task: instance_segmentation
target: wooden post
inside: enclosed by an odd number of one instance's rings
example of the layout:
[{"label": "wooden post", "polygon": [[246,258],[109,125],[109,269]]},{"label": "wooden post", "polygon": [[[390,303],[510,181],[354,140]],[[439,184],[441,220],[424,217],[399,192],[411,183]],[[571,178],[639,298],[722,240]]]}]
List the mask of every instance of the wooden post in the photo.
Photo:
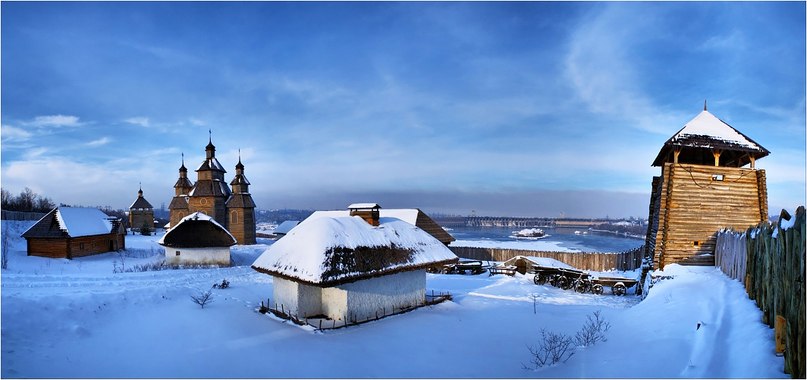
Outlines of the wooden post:
[{"label": "wooden post", "polygon": [[678,162],[678,158],[680,154],[681,151],[680,148],[674,150],[674,164],[677,164]]},{"label": "wooden post", "polygon": [[755,157],[753,155],[749,155],[750,161],[750,168],[753,169],[755,168]]},{"label": "wooden post", "polygon": [[785,318],[781,315],[777,315],[775,319],[775,351],[777,356],[780,356],[784,354],[786,342],[786,330],[787,322]]},{"label": "wooden post", "polygon": [[719,150],[715,150],[714,152],[713,150],[714,160],[714,166],[719,166],[719,161],[721,153],[721,151]]}]

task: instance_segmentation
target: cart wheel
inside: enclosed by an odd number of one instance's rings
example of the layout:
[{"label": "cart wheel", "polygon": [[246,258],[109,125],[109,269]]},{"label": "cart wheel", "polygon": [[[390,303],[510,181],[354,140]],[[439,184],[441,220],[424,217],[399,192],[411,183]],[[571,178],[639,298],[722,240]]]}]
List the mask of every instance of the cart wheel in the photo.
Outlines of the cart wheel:
[{"label": "cart wheel", "polygon": [[590,286],[586,281],[576,281],[574,287],[576,292],[583,293],[585,293],[589,290]]},{"label": "cart wheel", "polygon": [[559,276],[557,280],[557,286],[565,290],[570,288],[571,287],[571,283],[567,277],[563,276]]},{"label": "cart wheel", "polygon": [[541,274],[542,273],[536,273],[534,277],[534,283],[537,285],[543,285],[547,282],[547,278],[546,276]]},{"label": "cart wheel", "polygon": [[450,274],[452,272],[451,269],[452,268],[443,268],[442,271],[443,274]]},{"label": "cart wheel", "polygon": [[603,286],[600,284],[594,284],[592,288],[592,293],[599,295],[603,294]]},{"label": "cart wheel", "polygon": [[621,296],[625,294],[626,292],[626,288],[624,284],[620,282],[617,282],[612,288],[612,292],[614,295]]}]

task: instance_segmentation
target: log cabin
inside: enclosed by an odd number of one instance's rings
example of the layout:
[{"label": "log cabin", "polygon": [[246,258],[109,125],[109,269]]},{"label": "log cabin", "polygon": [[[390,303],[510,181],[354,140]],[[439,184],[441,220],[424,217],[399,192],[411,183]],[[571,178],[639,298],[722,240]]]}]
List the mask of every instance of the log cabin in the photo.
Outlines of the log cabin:
[{"label": "log cabin", "polygon": [[675,263],[694,265],[714,265],[714,251],[717,231],[723,228],[744,229],[768,219],[768,209],[765,170],[755,168],[756,160],[769,155],[769,151],[745,135],[710,113],[704,104],[704,110],[665,142],[652,165],[661,168],[661,175],[653,178],[649,212],[649,220],[644,255],[653,259],[653,267],[661,269],[667,264]]},{"label": "log cabin", "polygon": [[120,219],[108,216],[100,210],[94,208],[72,207],[57,207],[48,213],[22,234],[27,243],[27,255],[32,256],[72,259],[78,257],[125,249],[125,230]]}]

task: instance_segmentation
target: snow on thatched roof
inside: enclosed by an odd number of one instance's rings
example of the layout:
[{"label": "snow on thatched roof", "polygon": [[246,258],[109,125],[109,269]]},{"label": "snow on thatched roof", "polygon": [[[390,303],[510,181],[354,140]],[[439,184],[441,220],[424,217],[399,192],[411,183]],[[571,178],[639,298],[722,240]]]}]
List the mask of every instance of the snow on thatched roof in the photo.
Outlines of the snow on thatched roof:
[{"label": "snow on thatched roof", "polygon": [[[381,218],[396,218],[418,227],[424,230],[445,244],[447,244],[455,240],[452,236],[441,227],[428,216],[419,209],[386,209],[380,208],[379,213]],[[346,210],[336,210],[334,211],[316,211],[307,218],[310,219],[324,217],[343,217],[350,216],[350,211]],[[353,204],[347,208],[352,208],[357,204]]]},{"label": "snow on thatched roof", "polygon": [[752,155],[756,158],[764,157],[771,152],[712,114],[708,110],[703,110],[665,143],[653,164],[655,166],[661,166],[669,152],[676,147],[684,148],[713,149],[744,152]]},{"label": "snow on thatched roof", "polygon": [[[107,234],[113,232],[113,220],[117,220],[117,218],[109,216],[100,210],[95,208],[75,207],[58,207],[47,214],[22,234],[23,237],[55,237],[61,235],[65,235],[71,237],[77,237]],[[53,219],[56,219],[56,224],[52,224]]]},{"label": "snow on thatched roof", "polygon": [[371,226],[359,216],[320,216],[306,219],[266,250],[252,265],[253,269],[265,273],[319,286],[326,287],[391,273],[422,268],[432,265],[456,261],[457,257],[442,243],[418,227],[396,218],[380,218],[378,227]]},{"label": "snow on thatched roof", "polygon": [[164,235],[159,239],[158,244],[171,247],[180,248],[226,247],[236,244],[236,240],[233,235],[211,217],[201,212],[195,212],[183,218]]}]

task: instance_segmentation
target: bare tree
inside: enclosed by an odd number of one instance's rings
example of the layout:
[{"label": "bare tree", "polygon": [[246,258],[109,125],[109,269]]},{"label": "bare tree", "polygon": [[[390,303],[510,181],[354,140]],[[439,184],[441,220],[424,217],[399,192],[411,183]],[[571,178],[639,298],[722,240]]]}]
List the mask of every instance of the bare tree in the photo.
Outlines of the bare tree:
[{"label": "bare tree", "polygon": [[601,318],[599,309],[587,317],[587,321],[582,328],[582,329],[577,332],[575,338],[575,342],[578,346],[582,346],[586,347],[594,344],[600,341],[607,341],[605,334],[610,328],[610,323]]},{"label": "bare tree", "polygon": [[213,297],[211,289],[206,291],[202,291],[197,295],[192,295],[190,296],[193,302],[201,306],[202,310],[206,304],[214,302],[213,301]]},{"label": "bare tree", "polygon": [[[562,333],[556,333],[542,329],[541,332],[541,340],[538,346],[527,346],[532,357],[531,363],[536,369],[545,366],[567,361],[574,353],[572,350],[572,338]],[[525,365],[524,368],[530,368]]]}]

